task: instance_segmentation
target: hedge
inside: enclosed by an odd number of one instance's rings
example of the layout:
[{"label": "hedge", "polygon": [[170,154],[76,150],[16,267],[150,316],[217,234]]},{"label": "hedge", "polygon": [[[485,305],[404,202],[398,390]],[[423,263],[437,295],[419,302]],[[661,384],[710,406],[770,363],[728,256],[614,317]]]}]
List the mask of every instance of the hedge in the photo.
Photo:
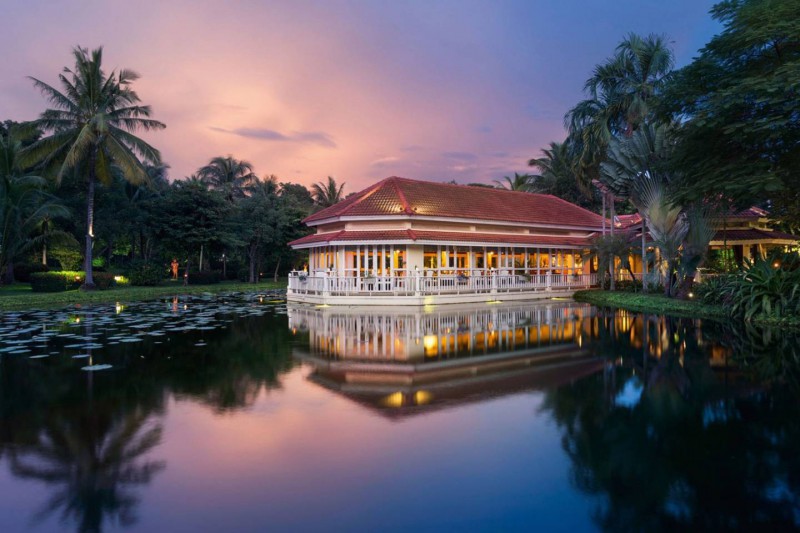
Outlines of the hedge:
[{"label": "hedge", "polygon": [[54,272],[41,272],[30,274],[30,281],[33,292],[61,292],[78,288],[83,284],[85,277],[84,272],[72,271],[58,271]]}]

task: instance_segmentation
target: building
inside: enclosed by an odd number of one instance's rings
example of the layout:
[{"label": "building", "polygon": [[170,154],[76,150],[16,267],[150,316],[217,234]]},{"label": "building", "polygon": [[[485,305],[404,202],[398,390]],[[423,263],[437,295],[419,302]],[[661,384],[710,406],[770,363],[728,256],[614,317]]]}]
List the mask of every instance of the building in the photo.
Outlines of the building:
[{"label": "building", "polygon": [[593,237],[603,230],[603,217],[554,196],[389,177],[335,205],[317,212],[303,221],[317,232],[290,243],[293,248],[309,250],[307,268],[290,274],[287,296],[290,301],[320,304],[366,305],[418,305],[540,298],[571,294],[576,289],[595,285],[596,277],[590,261],[584,260]]}]

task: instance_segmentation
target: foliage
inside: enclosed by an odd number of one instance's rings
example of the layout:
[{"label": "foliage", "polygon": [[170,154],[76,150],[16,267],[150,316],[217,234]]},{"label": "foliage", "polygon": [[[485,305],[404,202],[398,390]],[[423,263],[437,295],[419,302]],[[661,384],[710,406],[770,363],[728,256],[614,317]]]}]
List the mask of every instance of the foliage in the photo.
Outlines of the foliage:
[{"label": "foliage", "polygon": [[615,289],[616,280],[612,278],[613,274],[610,269],[611,262],[619,259],[621,263],[621,267],[625,269],[633,276],[630,263],[630,254],[634,253],[638,250],[634,244],[635,236],[629,232],[617,232],[619,233],[602,235],[595,237],[592,243],[589,254],[598,259],[599,271],[601,274],[601,284],[605,287],[605,276],[611,278],[612,291]]},{"label": "foliage", "polygon": [[528,174],[520,174],[515,172],[513,177],[508,176],[504,176],[502,180],[494,180],[497,188],[512,191],[531,192],[532,184],[532,177]]},{"label": "foliage", "polygon": [[142,160],[155,164],[160,164],[160,152],[132,133],[142,130],[146,131],[164,129],[163,123],[150,119],[151,111],[149,106],[139,105],[140,99],[130,86],[140,75],[125,68],[106,74],[102,68],[102,47],[92,51],[77,47],[73,51],[75,65],[73,69],[65,68],[59,79],[62,91],[36,78],[31,78],[35,87],[39,89],[54,107],[43,112],[33,124],[42,131],[50,134],[24,149],[25,160],[31,163],[41,163],[45,171],[53,171],[58,181],[71,172],[86,175],[87,208],[84,256],[87,286],[92,286],[92,248],[94,233],[94,196],[96,181],[107,184],[113,181],[112,167],[120,172],[125,179],[134,183],[146,182],[149,178]]},{"label": "foliage", "polygon": [[[37,229],[44,220],[68,216],[68,211],[56,198],[45,190],[47,183],[43,178],[32,175],[20,165],[23,142],[31,136],[18,127],[12,127],[8,134],[0,135],[0,272],[13,271],[14,262],[20,260],[22,256],[44,241],[45,237],[35,235]],[[58,234],[62,232],[50,232]]]},{"label": "foliage", "polygon": [[740,275],[734,277],[731,297],[733,302],[730,312],[735,316],[740,316],[749,321],[755,316],[763,315],[779,319],[785,316],[795,316],[800,315],[800,270],[790,270],[779,267],[775,268],[769,261],[759,258],[747,266]]},{"label": "foliage", "polygon": [[85,276],[84,272],[72,271],[56,271],[52,272],[43,272],[31,274],[30,278],[31,286],[33,292],[59,292],[76,289],[84,282]]},{"label": "foliage", "polygon": [[230,154],[226,157],[213,157],[208,164],[200,168],[197,172],[197,176],[212,189],[219,190],[228,201],[232,202],[237,198],[244,198],[245,190],[257,180],[252,164],[247,161],[234,159]]},{"label": "foliage", "polygon": [[128,272],[128,277],[132,286],[158,286],[164,279],[166,274],[165,269],[161,266],[152,262],[141,261],[132,265]]},{"label": "foliage", "polygon": [[94,281],[95,279],[95,287],[99,290],[108,290],[116,285],[115,275],[113,273],[105,272],[95,272]]},{"label": "foliage", "polygon": [[66,243],[60,243],[52,247],[49,252],[50,256],[57,261],[62,269],[69,270],[74,270],[80,267],[83,260],[83,256],[77,243],[73,241]]},{"label": "foliage", "polygon": [[326,182],[320,182],[312,185],[311,193],[318,208],[325,208],[334,205],[343,199],[343,191],[346,184],[344,182],[339,186],[333,177],[328,176]]},{"label": "foliage", "polygon": [[581,186],[576,173],[576,169],[578,155],[573,145],[566,143],[551,142],[548,148],[542,150],[543,156],[539,158],[529,160],[529,165],[537,170],[539,174],[530,176],[530,192],[545,194],[550,194],[595,212],[599,212],[601,208],[601,199],[595,187],[587,190]]},{"label": "foliage", "polygon": [[191,285],[198,285],[215,284],[220,283],[221,279],[222,279],[221,272],[217,271],[194,271],[189,273],[188,282]]},{"label": "foliage", "polygon": [[618,46],[614,55],[596,67],[584,86],[589,98],[580,102],[566,114],[565,121],[569,131],[568,141],[580,155],[575,169],[579,182],[584,190],[590,190],[592,180],[598,177],[600,165],[606,158],[606,149],[613,138],[628,137],[652,114],[652,102],[659,94],[674,62],[674,57],[665,37],[657,35],[640,36],[630,33]]},{"label": "foliage", "polygon": [[797,103],[800,86],[800,3],[789,0],[732,0],[718,3],[711,11],[713,18],[723,25],[723,30],[706,45],[692,63],[676,72],[669,81],[662,103],[661,114],[669,118],[675,117],[681,119],[680,143],[676,161],[683,174],[680,191],[684,197],[694,200],[720,195],[748,205],[770,199],[776,213],[791,227],[800,227],[800,126]]},{"label": "foliage", "polygon": [[46,265],[41,263],[22,263],[14,265],[14,279],[17,281],[26,283],[30,282],[30,277],[33,273],[48,272],[50,268]]}]

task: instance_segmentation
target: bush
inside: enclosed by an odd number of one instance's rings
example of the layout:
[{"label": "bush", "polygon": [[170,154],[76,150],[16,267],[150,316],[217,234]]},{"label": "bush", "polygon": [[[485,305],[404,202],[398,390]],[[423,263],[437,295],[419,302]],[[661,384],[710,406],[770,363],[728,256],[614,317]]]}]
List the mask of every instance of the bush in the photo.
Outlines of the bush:
[{"label": "bush", "polygon": [[31,274],[36,273],[49,271],[49,267],[41,263],[29,263],[27,264],[20,264],[14,265],[14,277],[16,281],[25,282],[31,282]]},{"label": "bush", "polygon": [[221,272],[217,271],[205,271],[201,272],[189,272],[188,282],[190,285],[194,285],[215,284],[221,282]]},{"label": "bush", "polygon": [[638,280],[633,280],[628,279],[624,280],[617,280],[615,284],[615,290],[623,292],[641,292],[642,288],[642,283]]},{"label": "bush", "polygon": [[79,246],[75,243],[63,243],[61,244],[57,244],[51,247],[48,252],[48,255],[59,263],[62,269],[66,269],[66,271],[73,271],[81,267],[83,260],[83,256]]},{"label": "bush", "polygon": [[83,272],[71,271],[58,271],[56,272],[41,272],[31,274],[30,281],[33,292],[60,292],[77,289],[83,284],[85,277]]},{"label": "bush", "polygon": [[95,286],[98,290],[107,290],[116,285],[115,277],[113,273],[101,272],[93,272],[93,278]]},{"label": "bush", "polygon": [[142,262],[132,265],[127,277],[128,277],[132,286],[157,286],[162,282],[165,276],[165,270],[160,266],[156,264],[147,262]]}]

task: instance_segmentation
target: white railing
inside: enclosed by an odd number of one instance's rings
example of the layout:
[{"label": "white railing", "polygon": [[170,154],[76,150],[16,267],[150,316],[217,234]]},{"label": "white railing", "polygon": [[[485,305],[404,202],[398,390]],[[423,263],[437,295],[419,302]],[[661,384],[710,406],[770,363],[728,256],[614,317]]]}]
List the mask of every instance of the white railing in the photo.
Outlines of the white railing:
[{"label": "white railing", "polygon": [[288,283],[289,293],[300,294],[324,294],[333,296],[364,295],[384,295],[388,294],[407,295],[465,294],[474,293],[500,293],[588,288],[597,285],[597,274],[568,274],[506,275],[495,274],[466,276],[458,275],[423,276],[415,273],[408,275],[403,271],[398,275],[378,275],[362,277],[356,276],[342,276],[320,272],[313,275],[296,271],[289,274]]}]

